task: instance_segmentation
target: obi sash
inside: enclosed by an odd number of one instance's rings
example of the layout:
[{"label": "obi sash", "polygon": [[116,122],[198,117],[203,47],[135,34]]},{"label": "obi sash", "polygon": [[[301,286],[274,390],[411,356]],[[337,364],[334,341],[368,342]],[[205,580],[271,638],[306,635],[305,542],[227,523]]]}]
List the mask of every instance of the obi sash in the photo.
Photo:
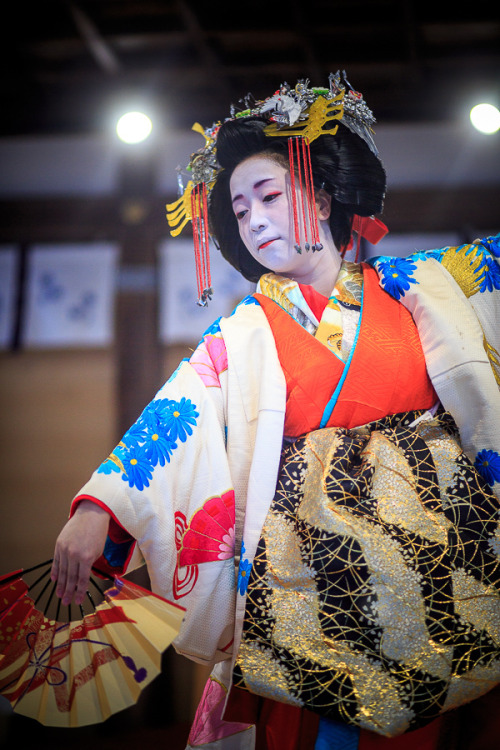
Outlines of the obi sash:
[{"label": "obi sash", "polygon": [[289,437],[297,437],[315,429],[333,426],[351,428],[405,411],[431,408],[438,399],[427,373],[425,361],[417,330],[410,313],[380,287],[377,271],[363,263],[363,293],[362,308],[356,337],[347,362],[341,360],[323,344],[308,332],[274,301],[259,293],[255,294],[273,331],[280,363],[286,379],[287,395],[285,434]]}]

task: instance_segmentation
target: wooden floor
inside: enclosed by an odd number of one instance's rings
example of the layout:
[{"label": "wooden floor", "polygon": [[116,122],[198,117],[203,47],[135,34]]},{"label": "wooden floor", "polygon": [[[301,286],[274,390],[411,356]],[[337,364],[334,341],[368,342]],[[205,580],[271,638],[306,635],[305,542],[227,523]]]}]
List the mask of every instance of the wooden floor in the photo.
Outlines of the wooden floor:
[{"label": "wooden floor", "polygon": [[[134,707],[116,714],[102,724],[78,729],[59,729],[44,727],[37,722],[6,711],[3,703],[4,699],[0,699],[0,750],[16,750],[25,747],[35,750],[185,750],[191,722],[176,722],[160,711]],[[439,745],[439,750],[498,750],[500,746],[500,685],[483,697],[445,715],[447,720],[443,740]],[[407,735],[408,742],[407,747],[415,750],[416,746],[411,735]],[[391,745],[390,739],[387,743],[388,750]]]},{"label": "wooden floor", "polygon": [[118,715],[103,724],[94,727],[71,729],[58,729],[43,727],[34,721],[16,716],[10,717],[0,716],[0,749],[5,750],[17,750],[21,747],[29,747],[41,750],[185,750],[189,729],[189,723],[158,726],[143,726],[131,724]]}]

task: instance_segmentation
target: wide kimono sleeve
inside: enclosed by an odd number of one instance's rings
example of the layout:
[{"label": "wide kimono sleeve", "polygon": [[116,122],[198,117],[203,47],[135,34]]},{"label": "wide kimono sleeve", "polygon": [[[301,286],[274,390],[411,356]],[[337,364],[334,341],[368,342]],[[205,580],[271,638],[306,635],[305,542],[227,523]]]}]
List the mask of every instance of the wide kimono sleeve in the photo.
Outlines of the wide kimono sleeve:
[{"label": "wide kimono sleeve", "polygon": [[114,563],[122,565],[132,539],[136,541],[148,568],[152,590],[186,608],[185,620],[174,645],[178,651],[201,663],[211,663],[229,657],[234,628],[235,576],[234,546],[235,534],[235,515],[234,494],[226,450],[226,398],[227,356],[219,327],[216,323],[205,335],[189,361],[183,361],[175,373],[150,402],[110,455],[98,468],[74,500],[74,504],[85,498],[91,499],[107,509],[112,518],[107,546],[118,558]]},{"label": "wide kimono sleeve", "polygon": [[371,261],[379,273],[381,286],[410,310],[416,323],[426,360],[427,370],[442,404],[452,415],[459,428],[463,448],[478,470],[500,499],[500,234],[460,246],[415,253],[405,258],[376,257]]}]

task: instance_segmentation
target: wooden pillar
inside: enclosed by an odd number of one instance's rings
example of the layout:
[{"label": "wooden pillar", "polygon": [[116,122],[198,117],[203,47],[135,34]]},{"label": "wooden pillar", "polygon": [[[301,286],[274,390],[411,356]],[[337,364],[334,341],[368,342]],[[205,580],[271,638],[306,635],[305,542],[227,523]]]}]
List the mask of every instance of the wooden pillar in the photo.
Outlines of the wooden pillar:
[{"label": "wooden pillar", "polygon": [[119,283],[116,308],[116,338],[118,421],[117,427],[119,438],[129,428],[162,384],[161,350],[158,333],[157,248],[160,237],[158,233],[158,217],[152,214],[158,210],[158,202],[154,195],[155,173],[155,154],[153,149],[137,144],[138,148],[133,147],[124,152],[121,167],[118,207],[121,230],[120,234],[121,256]]}]

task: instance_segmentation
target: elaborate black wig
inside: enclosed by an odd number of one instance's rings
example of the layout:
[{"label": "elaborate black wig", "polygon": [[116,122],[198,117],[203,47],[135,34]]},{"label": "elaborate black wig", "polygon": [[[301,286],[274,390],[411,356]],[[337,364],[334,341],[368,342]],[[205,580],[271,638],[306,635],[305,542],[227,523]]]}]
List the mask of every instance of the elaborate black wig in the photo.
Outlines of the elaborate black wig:
[{"label": "elaborate black wig", "polygon": [[[341,251],[346,248],[351,239],[353,215],[370,216],[382,212],[386,186],[386,174],[380,160],[370,149],[364,140],[340,123],[335,135],[326,134],[315,139],[310,145],[312,171],[315,190],[324,189],[332,198],[330,226],[335,245]],[[261,275],[269,271],[252,257],[240,239],[237,221],[231,208],[230,187],[230,178],[235,167],[248,157],[258,154],[280,155],[288,164],[288,137],[265,136],[264,127],[269,124],[266,119],[257,116],[246,118],[229,120],[221,126],[217,136],[217,158],[222,169],[212,190],[208,209],[209,213],[210,230],[224,258],[230,263],[248,280],[257,281]]]}]

